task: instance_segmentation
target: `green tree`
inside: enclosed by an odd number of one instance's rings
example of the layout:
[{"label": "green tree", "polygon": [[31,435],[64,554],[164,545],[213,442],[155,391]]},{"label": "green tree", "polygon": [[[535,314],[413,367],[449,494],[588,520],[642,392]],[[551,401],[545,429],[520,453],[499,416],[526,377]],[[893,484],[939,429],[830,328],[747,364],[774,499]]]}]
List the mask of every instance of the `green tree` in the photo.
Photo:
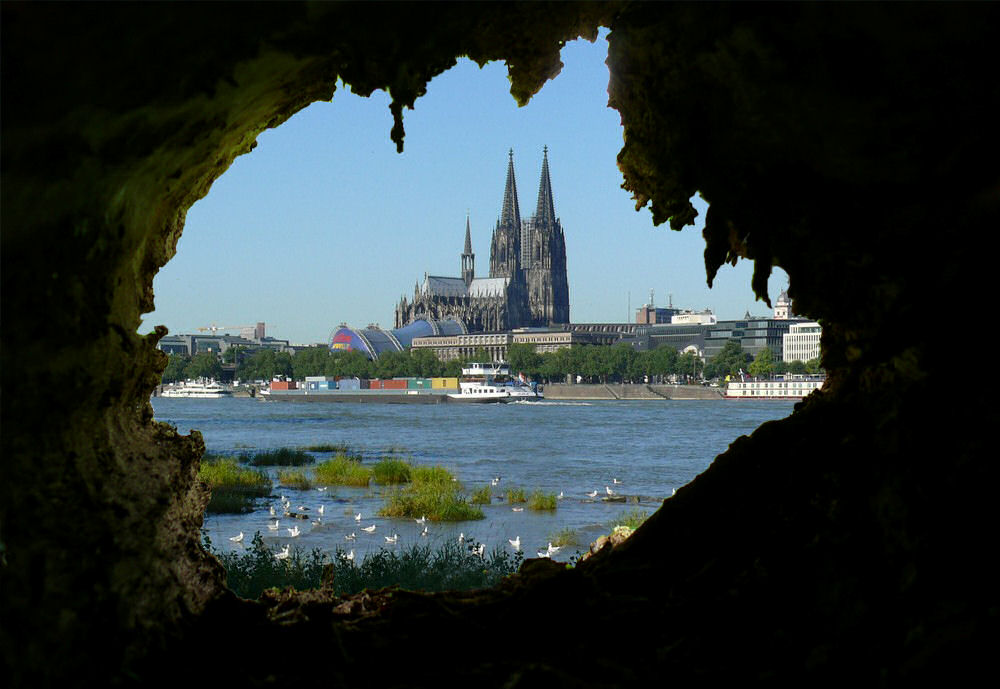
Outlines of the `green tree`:
[{"label": "green tree", "polygon": [[185,369],[190,362],[190,357],[181,354],[173,353],[168,356],[168,362],[161,379],[162,383],[169,383],[181,381],[185,379]]},{"label": "green tree", "polygon": [[301,380],[308,376],[321,376],[325,375],[326,365],[331,356],[329,348],[325,346],[315,346],[297,352],[292,359],[293,374],[295,378]]},{"label": "green tree", "polygon": [[693,352],[689,351],[679,355],[676,364],[676,374],[684,376],[691,379],[698,379],[701,375],[704,369],[704,365],[701,359]]},{"label": "green tree", "polygon": [[748,372],[751,376],[764,378],[770,376],[773,372],[775,367],[773,355],[769,347],[764,347],[749,365]]},{"label": "green tree", "polygon": [[216,379],[221,378],[222,370],[222,366],[218,357],[213,352],[202,352],[195,355],[185,367],[184,372],[184,376],[189,379],[204,378]]},{"label": "green tree", "polygon": [[540,376],[542,365],[542,356],[535,351],[535,346],[527,343],[513,343],[509,345],[507,357],[512,373],[522,373],[533,378]]},{"label": "green tree", "polygon": [[678,373],[678,363],[679,354],[677,350],[668,345],[661,345],[649,353],[650,360],[648,370],[650,375],[662,377]]},{"label": "green tree", "polygon": [[737,375],[741,369],[746,369],[750,361],[749,354],[743,351],[739,340],[732,339],[727,341],[720,352],[713,357],[705,369],[705,376],[709,378],[722,378],[728,375]]},{"label": "green tree", "polygon": [[397,377],[401,377],[409,375],[410,365],[409,355],[407,351],[398,352],[393,351],[380,354],[378,358],[375,362],[375,373],[378,378],[387,379]]},{"label": "green tree", "polygon": [[808,361],[804,364],[805,373],[810,374],[818,374],[823,371],[820,358],[816,358]]},{"label": "green tree", "polygon": [[426,349],[409,349],[410,369],[411,374],[418,377],[438,377],[442,375],[445,368],[444,363],[439,360],[432,350]]}]

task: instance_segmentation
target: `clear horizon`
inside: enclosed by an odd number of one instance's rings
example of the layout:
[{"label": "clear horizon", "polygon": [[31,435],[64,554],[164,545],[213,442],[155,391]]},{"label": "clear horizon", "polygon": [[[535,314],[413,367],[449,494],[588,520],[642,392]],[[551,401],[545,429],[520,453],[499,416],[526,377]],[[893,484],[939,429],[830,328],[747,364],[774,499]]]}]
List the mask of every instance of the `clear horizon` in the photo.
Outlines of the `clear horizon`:
[{"label": "clear horizon", "polygon": [[[754,297],[750,284],[752,262],[721,267],[712,290],[706,286],[701,230],[706,204],[698,197],[699,223],[680,232],[653,225],[648,208],[637,212],[615,163],[623,141],[619,113],[607,107],[607,45],[604,31],[596,44],[575,40],[562,50],[564,69],[522,109],[512,101],[504,63],[490,63],[481,69],[467,59],[433,80],[413,111],[404,112],[405,148],[399,155],[388,136],[392,123],[385,92],[361,99],[340,84],[331,102],[315,102],[278,127],[261,133],[255,151],[240,157],[190,209],[176,255],[154,278],[155,311],[143,317],[140,334],[162,323],[174,334],[193,333],[209,325],[242,326],[265,321],[268,334],[300,345],[326,342],[339,324],[393,326],[394,305],[426,274],[458,276],[468,214],[478,277],[488,275],[490,237],[501,209],[509,148],[513,150],[521,214],[528,218],[534,212],[543,150],[547,145],[556,210],[566,233],[571,322],[632,322],[653,289],[657,306],[712,310],[720,320],[770,315],[772,310]],[[767,288],[772,302],[787,285],[787,275],[776,267]]]}]

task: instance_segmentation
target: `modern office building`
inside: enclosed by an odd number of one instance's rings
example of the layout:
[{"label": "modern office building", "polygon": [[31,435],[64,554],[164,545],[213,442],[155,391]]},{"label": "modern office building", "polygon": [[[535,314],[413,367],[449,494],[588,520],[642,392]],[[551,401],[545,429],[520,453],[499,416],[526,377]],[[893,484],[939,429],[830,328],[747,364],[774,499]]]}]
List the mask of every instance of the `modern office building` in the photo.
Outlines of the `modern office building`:
[{"label": "modern office building", "polygon": [[809,361],[820,357],[820,343],[822,328],[818,322],[797,322],[791,324],[788,332],[783,337],[783,361],[787,362],[798,361]]}]

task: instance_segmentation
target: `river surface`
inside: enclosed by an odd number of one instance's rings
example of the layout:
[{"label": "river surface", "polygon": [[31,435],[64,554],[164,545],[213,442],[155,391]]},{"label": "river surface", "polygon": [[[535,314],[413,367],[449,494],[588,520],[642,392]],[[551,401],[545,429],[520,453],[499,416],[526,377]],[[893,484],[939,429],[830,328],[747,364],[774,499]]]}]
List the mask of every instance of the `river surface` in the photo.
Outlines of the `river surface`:
[{"label": "river surface", "polygon": [[[503,500],[484,507],[484,520],[429,524],[426,537],[414,520],[376,516],[383,503],[380,485],[367,488],[332,486],[325,491],[290,489],[277,484],[277,467],[267,469],[274,479],[273,497],[259,500],[254,512],[238,515],[206,514],[203,527],[216,549],[224,551],[247,549],[254,533],[259,531],[268,547],[276,551],[288,544],[307,551],[317,547],[326,553],[355,550],[358,557],[378,548],[405,548],[415,543],[436,545],[462,534],[493,549],[519,537],[525,555],[533,557],[561,532],[572,531],[577,543],[565,546],[556,558],[567,560],[609,529],[623,513],[652,512],[678,488],[695,478],[736,438],[750,433],[764,422],[789,416],[795,403],[787,401],[552,401],[495,405],[301,404],[240,399],[202,400],[152,398],[156,419],[174,425],[179,432],[201,431],[208,451],[233,454],[286,447],[297,448],[324,443],[342,444],[363,454],[368,465],[391,450],[417,465],[442,466],[453,472],[468,494],[500,477],[494,494],[513,487],[564,495],[555,511],[515,511]],[[271,504],[281,513],[280,495],[309,509],[310,520],[281,518],[280,531],[268,530]],[[601,501],[608,489],[631,498],[627,503]],[[244,544],[234,544],[228,539],[243,530]],[[301,535],[291,538],[285,528],[298,525]],[[399,534],[398,544],[387,545],[384,536]],[[313,525],[320,504],[325,508],[319,524]],[[330,453],[314,453],[319,462],[331,457]],[[373,534],[359,527],[377,525]],[[353,531],[356,541],[345,540]]]}]

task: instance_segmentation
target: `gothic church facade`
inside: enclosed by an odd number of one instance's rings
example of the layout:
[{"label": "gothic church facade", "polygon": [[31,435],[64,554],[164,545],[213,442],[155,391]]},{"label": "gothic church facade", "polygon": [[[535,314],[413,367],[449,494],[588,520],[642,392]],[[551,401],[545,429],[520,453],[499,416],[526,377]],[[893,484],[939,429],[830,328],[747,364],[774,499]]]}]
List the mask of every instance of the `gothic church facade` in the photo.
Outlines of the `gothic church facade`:
[{"label": "gothic church facade", "polygon": [[395,309],[395,327],[400,328],[417,319],[460,321],[469,332],[500,332],[522,327],[541,327],[569,323],[569,300],[564,231],[555,213],[546,147],[544,151],[535,215],[523,220],[520,214],[512,152],[510,152],[501,214],[494,229],[491,243],[489,277],[475,277],[475,257],[471,247],[471,227],[467,217],[464,251],[461,256],[461,277],[425,276],[423,282],[415,285],[412,301],[403,296]]}]

